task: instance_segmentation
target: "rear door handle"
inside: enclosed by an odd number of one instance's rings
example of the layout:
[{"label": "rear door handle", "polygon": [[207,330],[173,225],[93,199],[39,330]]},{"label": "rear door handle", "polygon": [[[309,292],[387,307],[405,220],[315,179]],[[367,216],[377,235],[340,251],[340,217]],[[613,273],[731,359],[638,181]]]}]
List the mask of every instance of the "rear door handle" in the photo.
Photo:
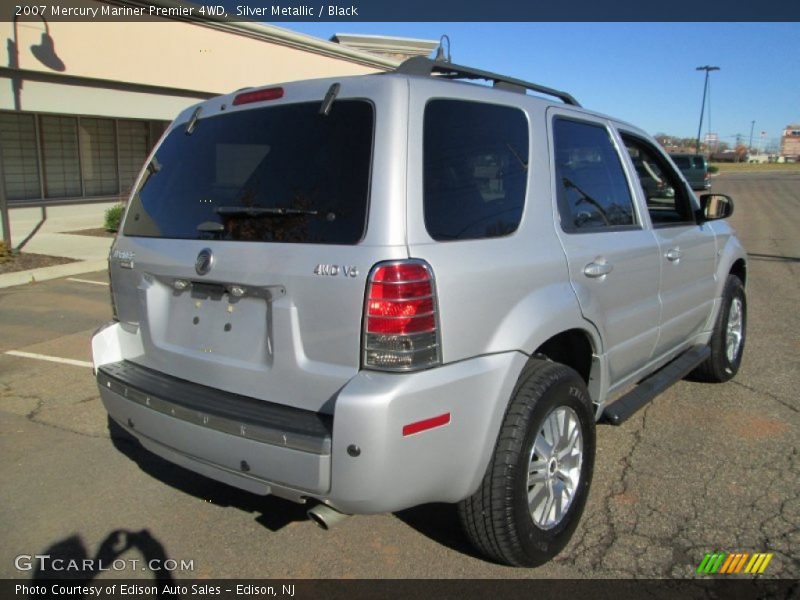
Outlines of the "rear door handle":
[{"label": "rear door handle", "polygon": [[609,263],[592,262],[585,266],[584,271],[583,271],[586,276],[592,278],[597,278],[602,277],[609,274],[613,269],[613,265]]},{"label": "rear door handle", "polygon": [[674,248],[667,251],[666,255],[665,255],[668,260],[672,262],[676,262],[680,260],[684,253],[677,248]]}]

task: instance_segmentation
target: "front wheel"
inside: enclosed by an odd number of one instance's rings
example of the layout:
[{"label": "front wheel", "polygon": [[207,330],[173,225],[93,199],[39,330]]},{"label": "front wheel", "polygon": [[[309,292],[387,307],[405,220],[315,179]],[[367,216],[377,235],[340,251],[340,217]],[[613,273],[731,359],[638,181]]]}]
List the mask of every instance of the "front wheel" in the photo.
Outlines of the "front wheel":
[{"label": "front wheel", "polygon": [[515,566],[535,566],[548,561],[561,551],[573,534],[585,505],[592,476],[595,450],[595,430],[594,411],[583,380],[575,371],[563,365],[534,358],[523,370],[503,422],[494,453],[480,488],[473,495],[459,503],[459,515],[466,534],[478,550],[495,561]]},{"label": "front wheel", "polygon": [[746,299],[744,287],[740,279],[734,275],[729,275],[726,281],[720,308],[709,345],[711,352],[708,358],[691,373],[690,378],[702,381],[718,383],[727,381],[736,375],[741,365],[746,335],[747,316],[746,309]]}]

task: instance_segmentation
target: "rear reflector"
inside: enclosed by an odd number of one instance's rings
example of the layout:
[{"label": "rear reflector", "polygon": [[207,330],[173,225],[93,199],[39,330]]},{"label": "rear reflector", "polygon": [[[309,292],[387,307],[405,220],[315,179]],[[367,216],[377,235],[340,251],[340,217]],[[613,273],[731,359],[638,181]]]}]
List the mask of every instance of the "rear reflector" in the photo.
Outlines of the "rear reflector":
[{"label": "rear reflector", "polygon": [[441,415],[413,423],[403,426],[402,432],[403,436],[409,436],[427,430],[449,424],[450,420],[450,413],[446,413]]},{"label": "rear reflector", "polygon": [[284,93],[284,89],[280,87],[270,88],[239,94],[234,98],[233,105],[236,106],[249,103],[279,99],[283,97]]},{"label": "rear reflector", "polygon": [[405,371],[431,367],[440,364],[438,315],[432,270],[428,264],[418,260],[408,260],[376,265],[369,276],[365,309],[363,350],[365,367],[394,371]]}]

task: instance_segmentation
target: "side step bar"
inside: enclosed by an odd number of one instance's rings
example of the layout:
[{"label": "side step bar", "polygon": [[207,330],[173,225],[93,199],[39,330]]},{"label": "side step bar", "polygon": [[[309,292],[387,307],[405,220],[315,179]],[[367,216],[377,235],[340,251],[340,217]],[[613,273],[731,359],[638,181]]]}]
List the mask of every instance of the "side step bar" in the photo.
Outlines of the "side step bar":
[{"label": "side step bar", "polygon": [[710,348],[706,346],[695,346],[684,353],[639,383],[630,391],[615,401],[604,410],[604,421],[614,425],[621,425],[636,412],[672,385],[685,377],[710,355]]}]

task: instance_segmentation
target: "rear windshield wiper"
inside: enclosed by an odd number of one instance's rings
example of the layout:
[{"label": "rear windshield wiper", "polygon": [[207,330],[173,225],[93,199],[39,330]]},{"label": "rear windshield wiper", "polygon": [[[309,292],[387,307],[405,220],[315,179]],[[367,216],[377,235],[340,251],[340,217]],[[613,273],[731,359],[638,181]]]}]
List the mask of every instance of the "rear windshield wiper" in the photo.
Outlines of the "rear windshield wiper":
[{"label": "rear windshield wiper", "polygon": [[222,206],[215,209],[216,214],[231,217],[260,217],[283,216],[311,215],[315,216],[320,213],[315,210],[277,207],[252,207],[230,206]]}]

